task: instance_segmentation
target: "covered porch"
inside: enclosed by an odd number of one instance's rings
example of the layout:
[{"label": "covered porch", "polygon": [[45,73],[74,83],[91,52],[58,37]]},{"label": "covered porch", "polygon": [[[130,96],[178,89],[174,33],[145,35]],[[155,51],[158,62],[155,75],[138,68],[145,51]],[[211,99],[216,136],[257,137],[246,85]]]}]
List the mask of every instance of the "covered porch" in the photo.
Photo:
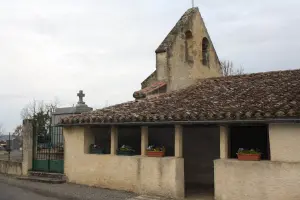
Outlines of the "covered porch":
[{"label": "covered porch", "polygon": [[[65,146],[65,173],[69,181],[75,183],[106,188],[130,191],[141,194],[169,197],[173,198],[206,199],[213,199],[214,187],[214,177],[213,160],[220,158],[220,127],[212,125],[208,126],[200,125],[181,125],[176,124],[172,125],[116,126],[73,126],[64,128]],[[166,149],[166,153],[164,157],[147,157],[147,147],[153,144],[163,145]],[[130,156],[118,155],[117,149],[124,144],[134,148],[136,155]],[[102,154],[92,154],[90,148],[94,144],[106,147]]]}]

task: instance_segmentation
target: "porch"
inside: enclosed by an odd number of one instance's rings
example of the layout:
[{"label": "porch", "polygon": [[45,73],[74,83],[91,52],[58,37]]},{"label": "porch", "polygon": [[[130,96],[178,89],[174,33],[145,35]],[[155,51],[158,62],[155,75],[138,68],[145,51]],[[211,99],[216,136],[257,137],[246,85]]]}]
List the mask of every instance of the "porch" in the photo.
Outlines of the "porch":
[{"label": "porch", "polygon": [[[64,170],[69,182],[114,189],[130,191],[141,194],[178,198],[188,197],[190,199],[213,199],[214,186],[214,179],[213,160],[220,158],[220,128],[217,126],[185,125],[163,125],[159,126],[113,126],[65,127],[63,131],[65,139],[65,168]],[[166,153],[165,157],[147,157],[147,147],[151,144],[165,145]],[[130,156],[122,156],[117,154],[117,149],[124,144],[134,148],[136,155]],[[91,154],[90,148],[92,144],[96,144],[106,148],[102,154]]]}]

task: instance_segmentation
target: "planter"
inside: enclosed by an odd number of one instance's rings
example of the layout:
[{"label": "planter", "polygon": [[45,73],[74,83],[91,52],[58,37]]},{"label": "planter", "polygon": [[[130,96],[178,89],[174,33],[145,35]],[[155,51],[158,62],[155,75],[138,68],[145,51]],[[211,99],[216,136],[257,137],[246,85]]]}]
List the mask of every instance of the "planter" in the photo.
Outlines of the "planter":
[{"label": "planter", "polygon": [[261,154],[237,154],[238,158],[238,160],[249,161],[257,161],[261,160]]},{"label": "planter", "polygon": [[124,156],[134,156],[135,155],[134,152],[130,151],[117,151],[117,155]]},{"label": "planter", "polygon": [[104,154],[104,150],[102,149],[92,149],[91,147],[90,152],[90,154]]},{"label": "planter", "polygon": [[150,157],[164,157],[165,156],[165,152],[163,151],[147,151],[147,156]]}]

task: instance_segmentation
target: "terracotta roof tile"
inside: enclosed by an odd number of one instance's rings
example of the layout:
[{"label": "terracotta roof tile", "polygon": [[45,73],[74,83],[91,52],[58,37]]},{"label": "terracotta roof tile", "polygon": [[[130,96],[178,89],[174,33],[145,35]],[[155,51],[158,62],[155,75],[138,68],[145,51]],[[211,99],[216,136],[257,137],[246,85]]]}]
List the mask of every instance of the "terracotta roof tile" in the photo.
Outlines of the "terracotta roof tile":
[{"label": "terracotta roof tile", "polygon": [[164,81],[158,81],[154,83],[149,86],[142,89],[138,91],[134,92],[133,97],[137,99],[144,98],[149,94],[167,85]]},{"label": "terracotta roof tile", "polygon": [[76,115],[62,119],[61,124],[124,122],[132,122],[179,121],[188,121],[235,120],[268,119],[281,119],[285,118],[292,119],[300,119],[300,70],[289,70],[283,71],[252,74],[245,75],[203,79],[196,84],[181,90],[176,91],[148,99],[128,102],[87,113]]}]

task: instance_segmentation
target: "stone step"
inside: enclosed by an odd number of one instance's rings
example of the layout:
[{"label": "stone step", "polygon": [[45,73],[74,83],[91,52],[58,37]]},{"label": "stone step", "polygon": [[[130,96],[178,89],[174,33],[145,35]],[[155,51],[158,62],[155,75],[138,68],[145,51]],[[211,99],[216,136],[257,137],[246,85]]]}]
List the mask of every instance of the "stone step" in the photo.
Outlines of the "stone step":
[{"label": "stone step", "polygon": [[29,176],[23,176],[19,177],[16,177],[20,180],[25,180],[35,182],[39,182],[53,184],[61,184],[66,182],[66,180],[64,179],[60,179],[45,177]]},{"label": "stone step", "polygon": [[52,178],[57,179],[65,180],[66,179],[64,174],[58,173],[53,173],[43,172],[33,171],[29,171],[29,176],[36,177]]}]

